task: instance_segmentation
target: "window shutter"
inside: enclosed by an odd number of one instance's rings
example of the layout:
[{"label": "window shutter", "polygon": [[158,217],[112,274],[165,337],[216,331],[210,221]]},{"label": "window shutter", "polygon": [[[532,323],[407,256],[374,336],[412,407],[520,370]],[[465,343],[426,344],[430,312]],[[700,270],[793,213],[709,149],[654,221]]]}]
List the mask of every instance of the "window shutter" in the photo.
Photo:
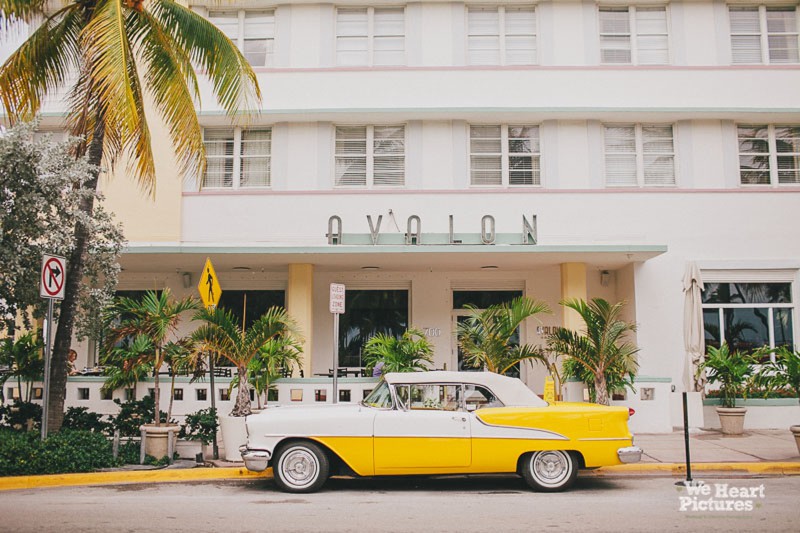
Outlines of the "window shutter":
[{"label": "window shutter", "polygon": [[768,7],[766,10],[766,17],[768,37],[769,55],[770,63],[797,63],[799,59],[798,56],[798,36],[796,8],[792,7]]},{"label": "window shutter", "polygon": [[241,172],[240,187],[246,187],[271,186],[271,129],[265,129],[261,130],[246,130],[242,132],[241,155]]},{"label": "window shutter", "polygon": [[539,126],[508,126],[509,185],[517,185],[528,186],[541,184],[541,179],[539,137]]},{"label": "window shutter", "polygon": [[775,127],[777,155],[778,173],[778,183],[795,185],[800,184],[800,126],[794,126],[790,127]]},{"label": "window shutter", "polygon": [[232,187],[233,183],[233,174],[234,134],[233,130],[227,129],[206,129],[203,133],[205,146],[207,157],[207,166],[203,181],[203,187],[211,187],[215,188],[224,187]]},{"label": "window shutter", "polygon": [[669,60],[668,37],[666,10],[663,6],[650,8],[638,7],[636,11],[637,45],[637,63],[643,65],[659,65],[668,64]]},{"label": "window shutter", "polygon": [[351,66],[368,65],[368,9],[337,9],[337,61],[339,65]]},{"label": "window shutter", "polygon": [[762,63],[760,31],[760,18],[758,8],[739,8],[729,7],[731,31],[732,59],[734,64],[751,63]]},{"label": "window shutter", "polygon": [[239,32],[239,26],[238,11],[210,11],[208,17],[209,21],[236,44],[238,42]]},{"label": "window shutter", "polygon": [[367,135],[365,126],[336,127],[335,186],[366,186],[366,145]]},{"label": "window shutter", "polygon": [[470,126],[470,153],[471,181],[472,185],[502,185],[502,149],[501,126]]},{"label": "window shutter", "polygon": [[635,127],[631,126],[606,126],[604,134],[606,182],[607,186],[637,186],[637,173]]},{"label": "window shutter", "polygon": [[404,126],[375,126],[373,138],[373,185],[378,186],[403,186],[405,174],[405,157],[404,153],[405,135]]},{"label": "window shutter", "polygon": [[505,11],[505,41],[506,55],[505,62],[509,65],[518,65],[535,64],[537,59],[536,15],[534,7],[515,8],[507,7]]},{"label": "window shutter", "polygon": [[469,8],[468,13],[468,63],[474,65],[496,65],[500,63],[500,44],[499,40],[500,26],[499,11],[495,8]]},{"label": "window shutter", "polygon": [[403,9],[375,8],[373,19],[374,36],[373,45],[373,65],[401,65],[405,63],[405,26]]},{"label": "window shutter", "polygon": [[666,186],[675,185],[674,153],[673,130],[671,126],[642,126],[642,138],[644,173],[644,184],[648,186]]},{"label": "window shutter", "polygon": [[626,64],[631,63],[631,59],[630,22],[628,8],[602,8],[599,13],[600,29],[600,41],[601,63],[619,63]]}]

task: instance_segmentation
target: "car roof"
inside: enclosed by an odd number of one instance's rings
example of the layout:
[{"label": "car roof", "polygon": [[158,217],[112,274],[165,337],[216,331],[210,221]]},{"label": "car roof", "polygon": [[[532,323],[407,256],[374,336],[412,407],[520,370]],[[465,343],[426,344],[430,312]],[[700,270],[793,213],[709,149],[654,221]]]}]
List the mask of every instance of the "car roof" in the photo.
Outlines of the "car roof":
[{"label": "car roof", "polygon": [[505,406],[534,406],[538,407],[549,405],[540,398],[519,379],[490,372],[429,371],[427,372],[389,373],[383,375],[388,384],[455,383],[464,383],[484,386],[491,390]]}]

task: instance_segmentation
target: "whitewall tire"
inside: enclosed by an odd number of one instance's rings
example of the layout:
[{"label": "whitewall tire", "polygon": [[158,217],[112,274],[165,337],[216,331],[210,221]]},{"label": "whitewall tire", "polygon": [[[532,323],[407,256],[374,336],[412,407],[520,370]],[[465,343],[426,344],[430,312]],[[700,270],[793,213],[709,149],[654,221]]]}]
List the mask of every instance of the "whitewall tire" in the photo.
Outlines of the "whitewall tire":
[{"label": "whitewall tire", "polygon": [[314,492],[320,489],[327,479],[330,471],[330,464],[327,454],[320,446],[312,442],[295,442],[280,447],[273,462],[273,473],[275,481],[279,488],[285,492],[300,493]]},{"label": "whitewall tire", "polygon": [[522,466],[522,473],[525,480],[532,489],[543,492],[555,492],[565,490],[573,484],[577,476],[578,464],[575,456],[571,452],[556,450],[535,452],[525,457]]}]

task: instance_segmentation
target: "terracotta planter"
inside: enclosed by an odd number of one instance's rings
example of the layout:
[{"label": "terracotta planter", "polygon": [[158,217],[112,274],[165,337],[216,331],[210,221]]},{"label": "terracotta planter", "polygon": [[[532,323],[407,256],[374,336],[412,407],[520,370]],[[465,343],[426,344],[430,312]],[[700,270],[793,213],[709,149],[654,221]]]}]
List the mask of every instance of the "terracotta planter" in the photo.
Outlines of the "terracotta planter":
[{"label": "terracotta planter", "polygon": [[226,461],[242,462],[242,458],[239,451],[239,447],[247,442],[247,435],[245,421],[245,417],[234,417],[221,415],[218,417],[222,436],[222,442],[224,450],[224,457]]},{"label": "terracotta planter", "polygon": [[170,449],[174,452],[180,426],[176,424],[166,424],[159,426],[149,424],[145,424],[139,428],[145,430],[145,453],[159,459],[169,455],[169,447],[168,438],[171,431],[173,443]]},{"label": "terracotta planter", "polygon": [[800,425],[795,425],[790,427],[790,431],[793,433],[795,440],[796,445],[798,449],[798,453],[800,454]]},{"label": "terracotta planter", "polygon": [[743,407],[726,408],[724,407],[717,407],[716,410],[720,420],[723,435],[740,435],[743,433],[744,423],[744,419],[747,409]]}]

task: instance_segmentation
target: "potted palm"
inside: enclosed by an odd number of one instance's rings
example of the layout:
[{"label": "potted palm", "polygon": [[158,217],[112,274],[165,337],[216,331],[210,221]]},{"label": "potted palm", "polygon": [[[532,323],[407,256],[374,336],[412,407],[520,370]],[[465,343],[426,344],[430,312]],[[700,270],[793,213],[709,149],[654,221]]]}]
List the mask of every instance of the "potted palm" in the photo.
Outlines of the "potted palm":
[{"label": "potted palm", "polygon": [[[774,359],[764,363],[755,377],[756,384],[763,387],[767,390],[791,390],[800,402],[800,351],[793,351],[783,346],[775,350]],[[800,454],[800,425],[791,425],[790,430],[794,436],[798,450]],[[769,355],[770,349],[766,347],[753,355],[758,358]]]},{"label": "potted palm", "polygon": [[390,372],[412,372],[429,370],[429,365],[433,364],[433,346],[419,329],[409,328],[400,337],[379,333],[373,336],[365,343],[363,352],[366,365],[366,375],[372,375],[376,369],[381,375]]},{"label": "potted palm", "polygon": [[561,304],[576,311],[584,321],[586,327],[582,333],[565,328],[557,328],[548,338],[548,349],[569,358],[565,363],[565,370],[568,375],[577,376],[587,381],[590,391],[594,390],[594,402],[603,405],[610,405],[610,391],[619,386],[632,387],[632,380],[638,368],[636,357],[639,349],[627,339],[627,335],[636,329],[635,324],[621,320],[621,314],[624,306],[622,302],[611,304],[602,298],[593,298],[588,302],[581,299],[564,300]]},{"label": "potted palm", "polygon": [[[146,453],[157,458],[166,457],[169,446],[167,439],[171,433],[175,439],[180,428],[175,424],[170,424],[168,418],[163,424],[160,415],[160,382],[159,371],[164,364],[168,351],[166,347],[169,337],[175,335],[183,313],[198,309],[198,302],[190,297],[179,300],[173,299],[169,288],[159,292],[147,291],[140,300],[124,297],[118,299],[105,312],[105,320],[110,324],[116,324],[109,328],[104,351],[108,354],[116,354],[120,359],[120,365],[123,370],[122,376],[136,375],[136,369],[153,369],[154,383],[154,423],[143,425]],[[128,354],[120,353],[118,344],[126,340],[130,341]]]},{"label": "potted palm", "polygon": [[236,376],[233,383],[237,391],[234,406],[229,416],[219,416],[226,459],[230,461],[240,461],[239,446],[246,442],[245,417],[251,413],[250,388],[249,379],[251,375],[249,368],[252,362],[277,339],[298,351],[301,341],[294,321],[282,307],[272,307],[252,324],[249,328],[245,329],[232,312],[223,308],[210,309],[202,309],[195,315],[195,319],[205,321],[191,336],[196,343],[196,351],[215,353],[216,357],[229,361],[236,369]]},{"label": "potted palm", "polygon": [[527,319],[541,313],[551,313],[546,303],[523,296],[501,304],[495,305],[482,311],[467,305],[471,313],[464,322],[458,324],[457,335],[459,345],[464,353],[466,362],[472,366],[481,368],[494,373],[505,374],[518,367],[521,361],[534,360],[545,361],[547,357],[538,346],[514,343],[512,340],[521,324]]},{"label": "potted palm", "polygon": [[286,374],[290,374],[295,365],[299,366],[301,362],[300,355],[303,348],[293,336],[279,335],[268,340],[256,354],[248,365],[248,380],[256,392],[257,408],[262,409],[262,396],[264,400],[264,405],[268,404],[268,393],[274,381]]},{"label": "potted palm", "polygon": [[699,367],[699,371],[705,371],[708,383],[712,384],[719,383],[722,405],[716,408],[720,421],[722,433],[726,435],[739,435],[743,433],[744,419],[747,410],[743,407],[736,407],[736,399],[744,396],[746,383],[753,375],[753,364],[757,361],[751,356],[743,352],[735,351],[731,352],[727,343],[723,343],[719,348],[709,347],[705,359]]}]

